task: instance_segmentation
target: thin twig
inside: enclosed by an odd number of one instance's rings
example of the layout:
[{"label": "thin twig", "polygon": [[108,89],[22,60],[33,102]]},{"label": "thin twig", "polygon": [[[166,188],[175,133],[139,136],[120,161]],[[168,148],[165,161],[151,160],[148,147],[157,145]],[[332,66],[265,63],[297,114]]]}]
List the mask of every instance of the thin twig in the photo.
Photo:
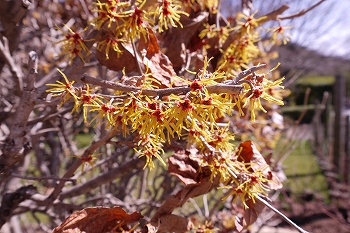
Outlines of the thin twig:
[{"label": "thin twig", "polygon": [[137,158],[135,158],[130,161],[120,166],[108,170],[96,177],[82,184],[78,185],[75,186],[61,193],[60,198],[62,200],[66,198],[69,198],[81,195],[82,194],[87,193],[92,190],[102,185],[112,181],[126,174],[135,169],[141,169],[143,165],[143,161]]},{"label": "thin twig", "polygon": [[286,216],[274,207],[269,203],[262,197],[260,196],[256,196],[256,199],[259,201],[271,210],[282,217],[286,222],[296,229],[301,233],[308,233],[310,232],[306,231],[300,227],[292,221]]},{"label": "thin twig", "polygon": [[266,67],[266,64],[259,64],[255,66],[253,66],[250,68],[241,72],[242,73],[239,73],[235,79],[229,83],[227,84],[231,84],[231,82],[236,84],[242,79],[251,74],[253,74],[253,73]]},{"label": "thin twig", "polygon": [[260,20],[259,24],[262,24],[268,21],[280,19],[280,15],[285,11],[288,9],[289,9],[289,5],[285,4],[284,4],[277,9],[272,11],[273,12],[267,13],[267,14],[263,16],[262,20]]},{"label": "thin twig", "polygon": [[305,93],[304,99],[303,108],[302,112],[299,117],[295,123],[295,125],[299,125],[301,121],[304,117],[305,116],[308,109],[307,110],[307,105],[311,91],[310,87],[309,89],[308,87]]},{"label": "thin twig", "polygon": [[320,0],[320,1],[316,3],[307,9],[302,10],[299,12],[291,15],[285,16],[280,16],[278,17],[280,20],[291,19],[305,15],[307,13],[315,8],[327,0]]},{"label": "thin twig", "polygon": [[131,38],[131,43],[134,54],[136,64],[138,68],[141,75],[144,75],[144,73],[139,61],[139,55],[136,49],[135,43]]},{"label": "thin twig", "polygon": [[[109,88],[115,90],[127,92],[139,92],[144,95],[151,96],[160,96],[158,97],[166,96],[172,94],[184,94],[190,92],[191,88],[188,86],[177,87],[173,88],[153,89],[143,89],[122,84],[104,80],[92,77],[86,74],[81,77],[82,82],[103,87]],[[212,85],[206,86],[207,90],[211,93],[220,93],[239,94],[244,87],[241,85],[221,84]]]},{"label": "thin twig", "polygon": [[37,181],[46,180],[60,180],[69,181],[73,183],[75,186],[75,184],[77,180],[75,179],[64,178],[49,176],[36,177],[32,176],[23,176],[19,174],[13,173],[12,172],[11,176],[14,177],[27,180],[39,180]]},{"label": "thin twig", "polygon": [[[114,137],[117,133],[117,132],[113,130],[108,134],[104,136],[104,137],[97,141],[92,142],[90,146],[86,149],[81,157],[81,159],[77,159],[71,166],[67,171],[62,178],[64,179],[72,177],[76,171],[80,166],[82,164],[82,160],[87,158],[91,155],[99,148],[105,144],[108,143],[109,140]],[[60,194],[66,182],[65,180],[61,180],[47,199],[47,201],[52,203]]]},{"label": "thin twig", "polygon": [[9,42],[7,38],[6,37],[2,37],[2,41],[0,38],[0,52],[5,59],[10,68],[11,72],[15,77],[15,79],[17,86],[18,94],[21,94],[23,90],[23,79],[24,75],[21,69],[12,57],[9,45]]}]

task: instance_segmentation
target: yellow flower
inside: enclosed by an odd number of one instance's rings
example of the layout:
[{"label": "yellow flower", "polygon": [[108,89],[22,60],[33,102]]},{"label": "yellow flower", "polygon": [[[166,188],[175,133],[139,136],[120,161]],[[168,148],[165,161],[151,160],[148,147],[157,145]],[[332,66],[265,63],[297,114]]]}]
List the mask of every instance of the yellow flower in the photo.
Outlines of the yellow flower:
[{"label": "yellow flower", "polygon": [[[260,194],[266,195],[266,193],[269,189],[266,183],[271,182],[269,179],[264,176],[263,171],[266,168],[255,171],[251,171],[250,166],[244,165],[240,167],[244,170],[238,170],[232,171],[236,172],[234,178],[230,171],[232,181],[230,185],[226,185],[218,188],[221,189],[230,189],[230,192],[222,199],[225,200],[233,195],[233,203],[239,198],[243,204],[246,209],[248,209],[247,201],[252,200],[255,204],[255,198]],[[241,162],[235,161],[236,164]],[[232,167],[228,168],[232,170]]]},{"label": "yellow flower", "polygon": [[[170,123],[168,119],[168,114],[166,109],[164,109],[162,103],[151,100],[147,97],[145,97],[145,101],[136,100],[144,103],[139,105],[139,109],[136,110],[130,117],[132,120],[132,126],[133,130],[138,132],[142,138],[150,134],[157,140],[165,141],[167,140],[170,142],[171,137],[174,137],[173,131]],[[165,134],[166,131],[167,137]]]},{"label": "yellow flower", "polygon": [[126,38],[127,41],[135,41],[135,38],[139,38],[141,34],[142,35],[146,38],[146,36],[148,32],[148,30],[153,30],[149,27],[152,23],[148,17],[147,16],[149,13],[143,10],[142,11],[142,7],[146,1],[143,1],[140,5],[136,7],[132,10],[122,12],[124,21],[122,33]]},{"label": "yellow flower", "polygon": [[98,42],[97,45],[97,49],[102,52],[103,49],[105,49],[105,53],[107,61],[109,59],[109,55],[110,49],[113,49],[117,54],[118,59],[119,57],[123,51],[119,48],[119,44],[125,42],[125,40],[121,39],[115,39],[111,37],[107,37],[103,40]]},{"label": "yellow flower", "polygon": [[108,22],[107,27],[115,30],[116,31],[123,21],[122,20],[123,15],[120,13],[122,12],[124,8],[130,7],[130,6],[129,2],[122,2],[118,0],[110,0],[106,2],[102,2],[98,1],[93,3],[95,5],[95,9],[91,10],[98,13],[97,17],[93,19],[90,23],[94,26],[99,30],[106,22]]},{"label": "yellow flower", "polygon": [[231,178],[227,164],[227,160],[229,160],[229,156],[225,156],[221,153],[214,154],[212,153],[208,153],[204,155],[201,163],[201,167],[209,167],[209,168],[211,172],[210,176],[210,180],[213,181],[214,177],[219,176],[220,178],[220,182],[225,182]]},{"label": "yellow flower", "polygon": [[282,100],[271,95],[272,91],[272,90],[279,89],[283,89],[283,86],[281,86],[282,82],[285,78],[281,78],[275,81],[271,81],[267,79],[264,76],[266,75],[258,75],[260,76],[255,75],[255,79],[249,80],[250,86],[251,84],[250,89],[247,93],[247,97],[243,106],[244,107],[245,107],[249,104],[250,111],[251,115],[251,120],[255,122],[255,116],[256,118],[255,111],[258,109],[262,110],[263,112],[267,112],[264,108],[261,103],[261,99],[263,99],[267,101],[278,105],[282,105],[284,104]]},{"label": "yellow flower", "polygon": [[281,40],[283,44],[288,44],[286,43],[290,41],[291,36],[290,34],[286,34],[285,30],[288,29],[293,28],[291,27],[287,27],[279,26],[277,27],[276,27],[268,29],[268,31],[272,31],[272,41],[278,44],[279,44]]},{"label": "yellow flower", "polygon": [[139,150],[135,149],[136,152],[140,154],[138,158],[144,157],[146,158],[146,162],[143,169],[144,169],[148,166],[150,170],[154,169],[155,167],[153,160],[153,157],[156,157],[165,167],[166,165],[160,154],[164,154],[164,150],[162,149],[160,145],[165,142],[156,140],[153,135],[147,135],[143,137],[142,136],[138,144],[140,148]]},{"label": "yellow flower", "polygon": [[[266,18],[267,17],[261,17],[257,19],[253,17],[256,15],[257,11],[254,12],[254,13],[249,16],[246,15],[242,13],[238,13],[237,15],[238,23],[239,26],[236,28],[241,29],[242,34],[248,33],[248,34],[258,26],[260,21]],[[243,21],[240,21],[241,20]]]},{"label": "yellow flower", "polygon": [[159,32],[163,32],[163,26],[166,30],[169,28],[169,24],[174,27],[177,27],[177,25],[180,25],[180,27],[184,27],[183,26],[180,21],[180,15],[182,14],[188,16],[188,14],[187,13],[180,10],[179,10],[181,7],[177,1],[165,0],[163,0],[161,4],[159,5],[154,13],[155,17],[157,16],[159,17],[158,26],[158,30]]},{"label": "yellow flower", "polygon": [[70,61],[73,59],[77,56],[79,56],[84,63],[84,57],[81,51],[83,51],[88,54],[90,53],[89,49],[86,47],[85,42],[86,42],[82,37],[81,33],[75,32],[70,28],[66,25],[64,26],[68,29],[68,33],[63,30],[59,28],[59,30],[63,33],[65,38],[55,43],[57,44],[62,43],[61,47],[62,51],[60,55],[65,55],[69,60]]},{"label": "yellow flower", "polygon": [[92,112],[97,111],[98,113],[90,123],[96,120],[96,124],[102,120],[107,119],[108,124],[107,127],[113,127],[113,130],[121,130],[124,137],[132,131],[130,125],[132,121],[131,115],[135,113],[137,103],[132,98],[128,98],[124,100],[111,100],[107,105],[101,101],[94,105],[89,105],[92,109],[89,111]]},{"label": "yellow flower", "polygon": [[199,34],[200,39],[207,38],[209,39],[217,37],[219,40],[219,47],[221,47],[224,43],[228,37],[230,32],[236,29],[234,28],[230,28],[229,25],[226,25],[218,28],[216,24],[211,25],[209,24],[205,24],[204,26],[205,28]]},{"label": "yellow flower", "polygon": [[76,103],[73,109],[72,108],[72,112],[77,111],[78,111],[81,106],[83,106],[83,112],[84,122],[87,122],[87,114],[90,106],[94,104],[97,105],[98,103],[96,102],[101,102],[100,97],[101,99],[101,97],[97,95],[90,92],[90,86],[86,84],[85,88],[80,91],[81,92],[79,96],[78,97],[78,101],[76,101]]},{"label": "yellow flower", "polygon": [[57,70],[63,77],[65,81],[65,83],[60,82],[62,81],[57,80],[55,84],[45,84],[48,86],[54,87],[47,90],[45,91],[52,93],[53,96],[57,96],[61,97],[60,107],[70,99],[73,97],[76,104],[77,103],[78,103],[77,91],[75,87],[73,86],[74,82],[75,81],[70,82],[67,77],[63,72],[58,69]]},{"label": "yellow flower", "polygon": [[112,98],[109,102],[110,103],[105,103],[101,100],[100,99],[96,99],[93,104],[88,104],[84,105],[87,107],[91,107],[90,112],[97,112],[97,115],[91,120],[89,124],[91,124],[95,121],[96,121],[95,125],[96,125],[101,122],[104,123],[108,123],[106,126],[107,128],[111,126],[115,126],[116,123],[114,119],[114,115],[117,110],[118,106],[114,103]]}]

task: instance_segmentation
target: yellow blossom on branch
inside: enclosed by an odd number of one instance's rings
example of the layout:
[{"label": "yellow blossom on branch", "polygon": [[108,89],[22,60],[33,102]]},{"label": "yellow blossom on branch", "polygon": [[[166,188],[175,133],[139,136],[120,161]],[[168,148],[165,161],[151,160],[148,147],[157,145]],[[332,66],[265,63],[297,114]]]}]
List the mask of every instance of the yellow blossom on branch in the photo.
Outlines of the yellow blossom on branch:
[{"label": "yellow blossom on branch", "polygon": [[140,149],[139,150],[135,149],[136,152],[140,154],[139,157],[144,157],[146,158],[146,162],[143,169],[144,169],[148,166],[150,170],[154,169],[155,167],[153,160],[153,157],[155,157],[165,166],[167,165],[166,164],[160,155],[164,154],[164,150],[163,150],[160,145],[164,142],[163,141],[159,141],[152,136],[154,135],[144,135],[146,136],[140,138],[138,145]]},{"label": "yellow blossom on branch", "polygon": [[255,11],[254,13],[248,16],[242,13],[238,13],[237,16],[238,25],[236,28],[240,30],[242,34],[248,33],[248,34],[258,26],[260,21],[261,21],[267,17],[265,17],[255,18],[255,14],[256,15],[258,11]]},{"label": "yellow blossom on branch", "polygon": [[249,102],[249,106],[251,115],[251,120],[254,121],[256,116],[255,113],[256,110],[259,109],[264,112],[266,112],[265,108],[261,105],[261,98],[267,101],[278,105],[282,105],[284,104],[282,100],[277,98],[280,96],[272,96],[272,90],[279,89],[283,89],[282,82],[285,78],[281,78],[275,81],[271,81],[266,78],[265,79],[265,75],[253,75],[246,79],[245,79],[249,85],[246,85],[246,99],[244,103],[243,108],[247,107]]},{"label": "yellow blossom on branch", "polygon": [[122,12],[124,22],[122,32],[125,37],[127,41],[135,41],[135,39],[140,37],[140,35],[144,35],[145,39],[148,32],[147,30],[152,28],[150,27],[152,23],[148,16],[150,13],[146,11],[142,10],[142,7],[146,1],[144,1],[138,6],[134,7],[134,9],[127,11]]},{"label": "yellow blossom on branch", "polygon": [[107,24],[107,28],[111,28],[111,29],[115,30],[116,33],[119,28],[119,26],[123,23],[122,18],[123,16],[121,12],[123,12],[127,7],[131,7],[129,2],[122,2],[118,0],[111,0],[104,2],[102,2],[98,0],[99,1],[92,3],[95,5],[95,9],[93,9],[93,12],[97,12],[97,17],[94,18],[90,23],[94,26],[99,30],[106,22]]},{"label": "yellow blossom on branch", "polygon": [[177,27],[177,25],[180,25],[180,27],[184,27],[183,26],[180,21],[181,14],[184,15],[188,16],[189,15],[185,12],[180,10],[181,6],[179,2],[172,0],[162,0],[162,1],[158,6],[155,11],[154,14],[155,17],[158,17],[158,30],[159,32],[163,32],[163,28],[168,29],[170,24],[173,27]]},{"label": "yellow blossom on branch", "polygon": [[284,30],[289,29],[293,28],[291,27],[284,27],[280,25],[281,26],[274,27],[267,30],[272,32],[272,34],[271,38],[274,43],[279,44],[280,44],[281,41],[284,45],[286,44],[290,41],[291,35]]},{"label": "yellow blossom on branch", "polygon": [[68,32],[66,32],[62,29],[58,29],[63,33],[64,37],[65,38],[55,43],[58,44],[62,44],[61,48],[62,50],[61,54],[59,55],[65,55],[69,60],[70,61],[76,57],[76,56],[80,56],[81,60],[85,62],[84,59],[83,51],[87,54],[91,53],[90,52],[88,48],[86,47],[85,42],[86,42],[83,38],[81,34],[82,33],[75,32],[69,27],[66,24],[65,27],[67,28]]},{"label": "yellow blossom on branch", "polygon": [[45,85],[53,87],[45,91],[48,92],[52,93],[53,96],[59,96],[61,99],[60,106],[61,106],[73,97],[76,104],[78,102],[77,91],[75,87],[73,86],[74,82],[75,81],[72,81],[70,82],[67,77],[61,70],[57,69],[57,70],[63,77],[65,81],[65,83],[61,82],[62,81],[57,80],[55,84],[47,84]]},{"label": "yellow blossom on branch", "polygon": [[123,52],[119,47],[120,44],[125,42],[125,40],[111,37],[107,37],[103,40],[98,42],[97,45],[97,49],[102,52],[102,50],[105,50],[106,59],[108,60],[109,59],[109,55],[111,48],[114,52],[118,53],[117,54],[118,59],[119,57],[122,53]]},{"label": "yellow blossom on branch", "polygon": [[247,167],[245,171],[234,171],[238,172],[236,177],[232,177],[232,184],[219,187],[219,189],[230,189],[229,193],[222,199],[225,200],[230,197],[233,197],[233,202],[236,202],[238,198],[240,199],[246,209],[248,209],[247,201],[252,200],[254,204],[256,199],[258,195],[264,195],[269,189],[265,183],[272,182],[264,176],[262,170],[254,171],[255,172],[249,171]]}]

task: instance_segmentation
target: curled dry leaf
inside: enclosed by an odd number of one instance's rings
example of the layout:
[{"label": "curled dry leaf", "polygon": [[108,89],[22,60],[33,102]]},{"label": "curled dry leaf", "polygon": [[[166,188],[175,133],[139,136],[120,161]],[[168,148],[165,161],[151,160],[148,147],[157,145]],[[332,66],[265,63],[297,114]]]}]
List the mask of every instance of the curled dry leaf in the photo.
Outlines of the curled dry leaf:
[{"label": "curled dry leaf", "polygon": [[52,233],[69,233],[82,232],[87,233],[106,232],[110,232],[113,230],[126,225],[127,224],[135,222],[142,218],[142,216],[139,212],[135,212],[131,214],[127,214],[121,207],[114,207],[110,208],[106,207],[94,207],[92,208],[86,208],[80,211],[75,212],[68,217],[62,224],[54,229]]},{"label": "curled dry leaf", "polygon": [[244,211],[243,224],[244,227],[252,225],[257,219],[259,217],[263,210],[266,206],[258,200],[257,199],[254,203],[251,199],[246,202],[246,203],[249,207],[249,209],[247,209]]},{"label": "curled dry leaf", "polygon": [[191,230],[192,226],[192,225],[189,219],[179,216],[172,214],[167,214],[169,215],[164,215],[159,218],[159,226],[158,231],[161,232],[180,232],[178,233],[185,232]]},{"label": "curled dry leaf", "polygon": [[173,175],[177,176],[186,186],[174,195],[169,196],[165,202],[160,207],[155,215],[150,222],[153,227],[158,227],[159,221],[163,218],[173,218],[169,216],[175,208],[180,207],[190,198],[205,194],[211,191],[211,190],[219,185],[220,178],[218,176],[211,180],[210,179],[210,172],[199,172],[199,160],[198,156],[194,157],[190,157],[189,153],[185,151],[177,151],[173,156],[168,159],[169,167],[168,165],[169,172]]},{"label": "curled dry leaf", "polygon": [[241,143],[238,148],[240,152],[239,153],[238,161],[239,160],[250,164],[252,170],[255,171],[262,171],[262,172],[267,179],[271,181],[266,184],[270,189],[272,189],[277,190],[281,188],[282,188],[282,184],[278,177],[270,168],[270,167],[253,142],[249,140]]},{"label": "curled dry leaf", "polygon": [[107,67],[108,69],[116,71],[120,71],[124,69],[124,67],[127,73],[135,71],[138,71],[138,66],[136,62],[136,61],[141,62],[142,62],[140,58],[135,58],[131,45],[127,44],[118,43],[118,47],[123,52],[120,54],[112,49],[109,50],[108,54],[108,58],[107,60],[106,51],[106,45],[102,46],[101,49],[96,51],[96,56],[100,64]]},{"label": "curled dry leaf", "polygon": [[173,68],[173,65],[166,55],[160,50],[160,47],[156,36],[152,30],[148,28],[148,32],[146,37],[141,37],[138,43],[138,49],[141,53],[142,57],[142,61],[145,66],[149,71],[152,77],[156,79],[161,84],[160,88],[170,87],[170,85],[177,86],[181,86],[185,84],[181,82],[180,83],[180,79],[176,79],[176,74]]},{"label": "curled dry leaf", "polygon": [[[191,184],[186,186],[177,193],[177,194],[169,196],[165,202],[161,206],[158,210],[154,217],[151,219],[150,224],[155,227],[158,227],[160,222],[162,218],[168,219],[164,216],[169,216],[175,208],[180,207],[186,203],[188,199],[194,197],[205,194],[209,192],[214,188],[218,186],[219,182],[219,178],[215,178],[212,183],[208,177],[195,184]],[[162,226],[167,230],[161,231],[160,230],[157,232],[170,232],[166,229],[173,226]],[[187,222],[186,226],[191,223]]]},{"label": "curled dry leaf", "polygon": [[101,65],[106,66],[109,70],[120,71],[125,68],[125,72],[130,73],[128,72],[138,71],[138,66],[136,62],[142,62],[141,58],[135,59],[134,51],[133,50],[131,44],[125,43],[122,41],[118,41],[116,36],[111,33],[107,30],[100,30],[99,40],[100,42],[108,38],[112,38],[117,40],[116,44],[119,50],[120,51],[115,51],[111,45],[109,45],[109,49],[107,51],[107,43],[101,44],[99,48],[96,51],[96,57]]},{"label": "curled dry leaf", "polygon": [[[183,24],[183,28],[173,28],[170,30],[164,32],[163,38],[163,42],[164,42],[163,46],[166,50],[165,54],[167,55],[173,64],[173,66],[176,71],[180,70],[185,62],[181,55],[181,48],[184,44],[186,48],[190,47],[194,47],[197,45],[193,45],[194,38],[198,38],[198,35],[204,22],[207,21],[208,16],[209,16],[208,12],[200,12],[200,14],[196,15],[195,18],[191,18],[183,17],[181,19],[181,23]],[[171,48],[179,48],[177,49],[169,49]],[[200,40],[197,41],[200,43]]]},{"label": "curled dry leaf", "polygon": [[185,185],[194,184],[198,182],[199,175],[198,171],[199,167],[199,160],[198,156],[196,157],[191,157],[189,153],[190,152],[188,152],[184,150],[180,150],[182,151],[177,151],[174,155],[168,158],[168,169],[169,173],[173,175],[178,177]]},{"label": "curled dry leaf", "polygon": [[225,213],[228,215],[226,219],[234,219],[234,223],[230,226],[226,221],[226,227],[229,225],[230,229],[234,228],[236,233],[237,232],[241,232],[254,223],[261,214],[265,207],[266,207],[263,203],[258,200],[253,201],[252,199],[245,201],[249,208],[247,209],[243,207],[244,206],[240,204],[234,207],[234,211],[230,213]]}]

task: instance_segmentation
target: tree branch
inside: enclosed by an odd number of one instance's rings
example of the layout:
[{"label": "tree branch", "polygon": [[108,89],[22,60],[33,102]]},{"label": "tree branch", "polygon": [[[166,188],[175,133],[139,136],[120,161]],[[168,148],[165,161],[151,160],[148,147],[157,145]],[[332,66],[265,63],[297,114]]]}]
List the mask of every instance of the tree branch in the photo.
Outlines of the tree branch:
[{"label": "tree branch", "polygon": [[0,182],[11,174],[13,169],[16,164],[22,160],[25,154],[25,149],[29,148],[28,140],[26,137],[27,132],[26,128],[30,113],[32,112],[37,96],[36,90],[34,86],[36,75],[36,66],[38,57],[35,52],[30,52],[30,58],[29,65],[30,71],[27,77],[27,84],[23,92],[19,106],[14,114],[14,118],[10,127],[10,132],[4,144],[3,149],[3,153],[0,157]]},{"label": "tree branch", "polygon": [[[144,95],[151,96],[158,96],[160,97],[172,94],[184,94],[190,92],[191,88],[188,86],[177,87],[173,88],[153,89],[143,89],[122,84],[104,80],[98,79],[90,76],[85,73],[81,78],[82,82],[99,86],[115,90],[127,92],[139,92]],[[209,92],[214,93],[222,93],[239,94],[243,88],[243,85],[228,84],[219,84],[206,86]]]},{"label": "tree branch", "polygon": [[316,3],[310,7],[306,9],[302,10],[299,12],[291,15],[285,16],[279,16],[278,18],[281,20],[290,19],[294,18],[299,17],[307,13],[315,8],[327,0],[320,0],[320,1]]},{"label": "tree branch", "polygon": [[138,158],[136,158],[122,165],[109,170],[94,178],[82,184],[78,185],[75,186],[69,189],[62,192],[60,196],[61,201],[62,200],[66,198],[69,198],[81,195],[87,193],[92,190],[102,185],[103,184],[108,183],[130,172],[134,169],[141,169],[144,165],[144,161]]},{"label": "tree branch", "polygon": [[30,198],[36,191],[36,187],[32,185],[27,185],[29,186],[24,186],[11,193],[6,193],[3,197],[2,202],[1,200],[0,215],[0,229],[11,217],[13,213],[13,211],[17,208],[19,204],[25,200]]},{"label": "tree branch", "polygon": [[274,10],[271,12],[263,16],[264,18],[258,23],[262,24],[268,21],[280,19],[280,15],[285,11],[290,8],[288,4],[283,4],[283,5],[278,8],[279,9]]},{"label": "tree branch", "polygon": [[82,163],[83,158],[87,158],[93,154],[97,149],[106,144],[110,141],[110,139],[114,137],[117,133],[115,130],[113,130],[99,140],[97,141],[92,142],[89,147],[85,150],[81,157],[81,159],[77,159],[71,166],[67,171],[62,178],[62,180],[58,183],[53,191],[50,195],[46,200],[46,202],[52,203],[60,194],[64,186],[67,181],[66,179],[68,179],[72,177],[77,169],[79,168]]},{"label": "tree branch", "polygon": [[23,76],[24,76],[21,69],[16,63],[13,58],[10,51],[8,39],[6,37],[2,37],[2,41],[0,38],[0,55],[5,58],[6,63],[8,64],[11,72],[14,76],[14,78],[16,85],[16,91],[19,96],[22,93],[23,89]]}]

